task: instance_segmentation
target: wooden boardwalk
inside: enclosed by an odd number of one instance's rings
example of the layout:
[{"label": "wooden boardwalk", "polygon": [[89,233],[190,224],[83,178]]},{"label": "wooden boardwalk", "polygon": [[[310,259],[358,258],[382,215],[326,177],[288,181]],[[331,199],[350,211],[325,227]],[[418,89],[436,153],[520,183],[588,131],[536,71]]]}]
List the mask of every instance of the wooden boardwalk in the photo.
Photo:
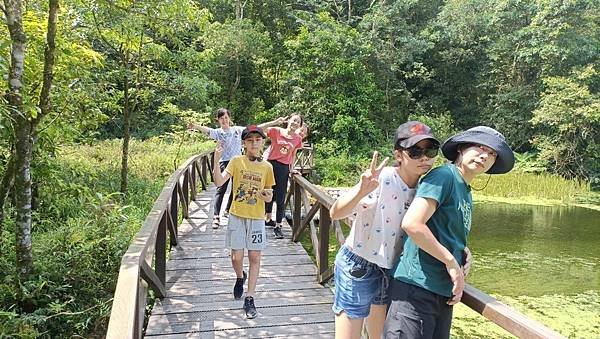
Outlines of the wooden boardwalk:
[{"label": "wooden boardwalk", "polygon": [[[334,318],[331,306],[333,295],[331,290],[316,283],[316,267],[300,244],[291,243],[291,229],[286,225],[284,229],[286,239],[277,240],[272,237],[272,228],[267,228],[268,245],[262,256],[261,268],[255,295],[255,302],[259,315],[254,319],[246,319],[243,309],[243,300],[234,300],[232,292],[235,279],[229,256],[229,250],[224,248],[225,229],[226,219],[222,219],[220,228],[214,231],[211,226],[212,204],[215,189],[212,184],[209,189],[200,193],[197,200],[190,203],[190,217],[179,226],[179,245],[172,249],[167,265],[167,297],[156,301],[150,317],[145,335],[152,338],[334,338]],[[248,261],[245,257],[244,270],[248,272]]]}]

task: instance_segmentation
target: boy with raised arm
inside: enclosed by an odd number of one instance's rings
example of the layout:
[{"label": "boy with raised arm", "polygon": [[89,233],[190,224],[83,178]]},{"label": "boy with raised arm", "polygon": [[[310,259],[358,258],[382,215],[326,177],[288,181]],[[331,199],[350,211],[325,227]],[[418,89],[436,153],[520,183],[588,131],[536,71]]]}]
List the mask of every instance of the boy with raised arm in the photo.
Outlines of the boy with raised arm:
[{"label": "boy with raised arm", "polygon": [[[265,137],[263,130],[255,125],[250,125],[242,131],[241,138],[245,151],[245,155],[236,156],[231,159],[223,172],[219,166],[213,166],[215,184],[219,186],[223,184],[232,177],[233,185],[232,193],[233,197],[227,229],[225,243],[231,250],[232,265],[237,277],[233,292],[235,300],[240,299],[243,293],[243,286],[247,275],[243,270],[244,249],[248,249],[249,267],[249,279],[244,304],[244,308],[247,318],[252,319],[258,315],[254,303],[254,293],[260,268],[261,252],[266,246],[266,237],[264,216],[265,212],[265,202],[271,202],[273,195],[272,187],[275,183],[272,165],[261,158],[261,154]],[[215,151],[215,162],[219,161],[223,152],[223,145],[219,143]]]},{"label": "boy with raised arm", "polygon": [[[236,126],[232,123],[229,110],[225,108],[220,108],[215,112],[215,117],[220,127],[215,129],[190,122],[187,127],[193,130],[198,130],[206,134],[211,138],[222,144],[223,152],[220,160],[214,162],[219,165],[221,172],[225,169],[232,158],[241,154],[242,143],[241,134],[244,129],[244,126]],[[220,228],[220,214],[223,199],[228,187],[229,179],[219,186],[218,186],[214,201],[214,213],[212,225],[213,230]],[[258,127],[265,128],[277,125],[286,121],[286,117],[281,117],[271,121],[258,125]],[[225,209],[224,216],[228,215],[232,201],[233,195],[230,195]]]}]

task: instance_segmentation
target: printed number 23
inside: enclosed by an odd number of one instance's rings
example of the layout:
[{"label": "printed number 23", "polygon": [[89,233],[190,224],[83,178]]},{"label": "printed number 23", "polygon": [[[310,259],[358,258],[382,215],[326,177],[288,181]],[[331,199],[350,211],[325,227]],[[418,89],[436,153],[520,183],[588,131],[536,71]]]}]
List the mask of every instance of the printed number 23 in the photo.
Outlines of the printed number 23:
[{"label": "printed number 23", "polygon": [[252,243],[262,243],[262,234],[253,234],[252,237]]}]

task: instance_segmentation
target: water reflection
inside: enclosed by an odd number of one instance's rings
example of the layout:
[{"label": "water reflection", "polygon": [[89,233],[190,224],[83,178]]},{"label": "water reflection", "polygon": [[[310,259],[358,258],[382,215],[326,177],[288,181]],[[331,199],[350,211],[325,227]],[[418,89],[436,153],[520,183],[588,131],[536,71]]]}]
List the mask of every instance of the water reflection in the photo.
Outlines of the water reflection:
[{"label": "water reflection", "polygon": [[489,293],[513,296],[537,296],[551,294],[572,294],[588,291],[600,291],[600,211],[574,207],[555,207],[492,203],[482,203],[475,206],[469,246],[475,254],[475,264],[468,282]]}]

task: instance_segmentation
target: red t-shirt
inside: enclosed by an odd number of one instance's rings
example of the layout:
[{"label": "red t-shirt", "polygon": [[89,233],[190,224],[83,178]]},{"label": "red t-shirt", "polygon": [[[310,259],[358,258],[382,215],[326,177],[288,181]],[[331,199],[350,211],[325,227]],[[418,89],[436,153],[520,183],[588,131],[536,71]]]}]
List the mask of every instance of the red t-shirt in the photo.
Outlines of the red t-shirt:
[{"label": "red t-shirt", "polygon": [[271,149],[267,160],[276,160],[281,163],[286,164],[290,164],[296,149],[302,145],[302,139],[299,135],[295,134],[287,136],[283,135],[281,128],[274,127],[268,129],[267,134],[271,141]]}]

